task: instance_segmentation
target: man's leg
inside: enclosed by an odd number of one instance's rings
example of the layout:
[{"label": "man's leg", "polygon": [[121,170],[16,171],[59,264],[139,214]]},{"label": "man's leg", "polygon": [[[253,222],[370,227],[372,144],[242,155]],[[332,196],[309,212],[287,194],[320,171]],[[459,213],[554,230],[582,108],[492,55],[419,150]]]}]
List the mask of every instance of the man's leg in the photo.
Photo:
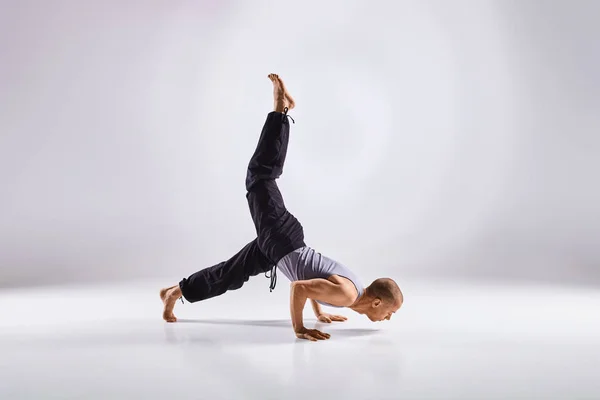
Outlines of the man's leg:
[{"label": "man's leg", "polygon": [[287,111],[295,105],[281,80],[277,75],[272,74],[268,76],[273,81],[274,93],[274,111],[268,114],[255,151],[249,163],[246,180],[247,198],[250,210],[256,229],[259,247],[274,265],[283,257],[290,252],[305,245],[302,225],[286,208],[276,181],[282,174],[288,147],[290,125],[288,120]]},{"label": "man's leg", "polygon": [[229,290],[239,289],[250,277],[268,271],[286,254],[304,245],[302,226],[286,209],[280,192],[275,182],[282,172],[287,150],[289,135],[289,122],[285,111],[294,107],[294,102],[281,81],[276,75],[268,75],[274,86],[275,111],[269,114],[260,137],[256,150],[249,163],[246,182],[247,198],[251,214],[256,227],[258,238],[248,244],[230,259],[195,273],[178,284],[161,290],[160,296],[164,304],[163,318],[169,322],[175,322],[176,318],[173,314],[173,309],[178,299],[184,297],[190,303],[211,298],[222,294]]},{"label": "man's leg", "polygon": [[191,303],[197,302],[221,295],[227,291],[239,289],[252,276],[269,271],[273,264],[260,250],[256,239],[249,243],[230,259],[199,271],[180,281],[178,285],[167,288],[161,290],[160,295],[164,305],[163,318],[169,322],[175,322],[176,318],[173,313],[173,309],[177,300],[182,297]]}]

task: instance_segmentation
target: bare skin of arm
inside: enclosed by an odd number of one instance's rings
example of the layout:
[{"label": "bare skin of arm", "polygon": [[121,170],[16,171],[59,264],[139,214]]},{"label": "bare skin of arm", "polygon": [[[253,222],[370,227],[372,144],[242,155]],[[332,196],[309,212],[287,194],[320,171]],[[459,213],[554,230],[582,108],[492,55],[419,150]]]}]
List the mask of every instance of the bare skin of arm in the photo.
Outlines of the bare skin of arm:
[{"label": "bare skin of arm", "polygon": [[339,322],[347,321],[347,317],[344,316],[331,314],[323,312],[319,303],[314,299],[310,299],[312,307],[314,314],[320,322],[329,323],[334,321]]},{"label": "bare skin of arm", "polygon": [[[357,294],[356,290],[353,285],[343,278],[332,277],[328,280],[324,279],[314,279],[294,282],[291,284],[290,299],[290,309],[293,327],[297,337],[303,339],[314,341],[319,340],[329,339],[330,335],[314,329],[308,329],[304,327],[303,318],[303,309],[308,299],[322,301],[337,306],[346,307],[352,305],[356,298]],[[316,307],[313,301],[313,311],[320,311],[320,307]]]},{"label": "bare skin of arm", "polygon": [[312,307],[315,316],[318,318],[319,318],[322,313],[322,310],[320,304],[315,301],[317,300],[311,299],[310,298]]}]

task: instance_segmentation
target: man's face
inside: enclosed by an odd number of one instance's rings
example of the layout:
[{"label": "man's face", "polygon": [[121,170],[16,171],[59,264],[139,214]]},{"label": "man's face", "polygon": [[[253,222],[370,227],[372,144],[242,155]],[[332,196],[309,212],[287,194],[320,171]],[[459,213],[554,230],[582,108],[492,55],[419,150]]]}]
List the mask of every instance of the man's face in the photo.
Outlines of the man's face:
[{"label": "man's face", "polygon": [[371,321],[376,322],[387,320],[390,320],[394,313],[401,307],[402,303],[398,301],[394,303],[390,303],[384,302],[379,299],[375,299],[366,313],[367,316]]}]

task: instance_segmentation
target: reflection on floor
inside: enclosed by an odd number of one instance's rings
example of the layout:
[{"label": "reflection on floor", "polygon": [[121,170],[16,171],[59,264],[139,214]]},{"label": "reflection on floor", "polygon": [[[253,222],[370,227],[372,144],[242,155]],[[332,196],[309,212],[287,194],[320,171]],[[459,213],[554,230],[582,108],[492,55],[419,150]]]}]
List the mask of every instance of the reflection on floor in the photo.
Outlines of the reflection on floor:
[{"label": "reflection on floor", "polygon": [[255,279],[239,290],[201,304],[177,303],[178,324],[162,323],[158,290],[163,282],[42,289],[0,291],[0,343],[0,399],[298,399],[487,399],[600,399],[600,292],[564,288],[523,286],[512,287],[475,284],[404,282],[405,305],[390,322],[373,323],[349,310],[341,310],[350,320],[332,325],[316,323],[308,305],[306,311],[307,326],[316,326],[332,335],[329,341],[314,343],[296,340],[289,321],[288,286],[282,283],[270,294],[267,280]]}]

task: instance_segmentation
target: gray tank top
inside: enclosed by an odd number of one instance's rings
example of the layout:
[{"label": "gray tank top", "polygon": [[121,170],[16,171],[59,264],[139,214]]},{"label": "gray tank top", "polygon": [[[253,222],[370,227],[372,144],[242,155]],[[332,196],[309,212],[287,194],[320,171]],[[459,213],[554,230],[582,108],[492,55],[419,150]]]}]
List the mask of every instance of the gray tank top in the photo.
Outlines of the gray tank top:
[{"label": "gray tank top", "polygon": [[[290,281],[307,280],[309,279],[320,278],[326,279],[333,275],[343,276],[353,282],[358,292],[358,298],[363,294],[364,288],[357,276],[345,266],[321,254],[308,246],[306,246],[295,250],[285,256],[278,262],[277,267]],[[343,308],[319,301],[316,301],[320,304],[332,307]]]}]

